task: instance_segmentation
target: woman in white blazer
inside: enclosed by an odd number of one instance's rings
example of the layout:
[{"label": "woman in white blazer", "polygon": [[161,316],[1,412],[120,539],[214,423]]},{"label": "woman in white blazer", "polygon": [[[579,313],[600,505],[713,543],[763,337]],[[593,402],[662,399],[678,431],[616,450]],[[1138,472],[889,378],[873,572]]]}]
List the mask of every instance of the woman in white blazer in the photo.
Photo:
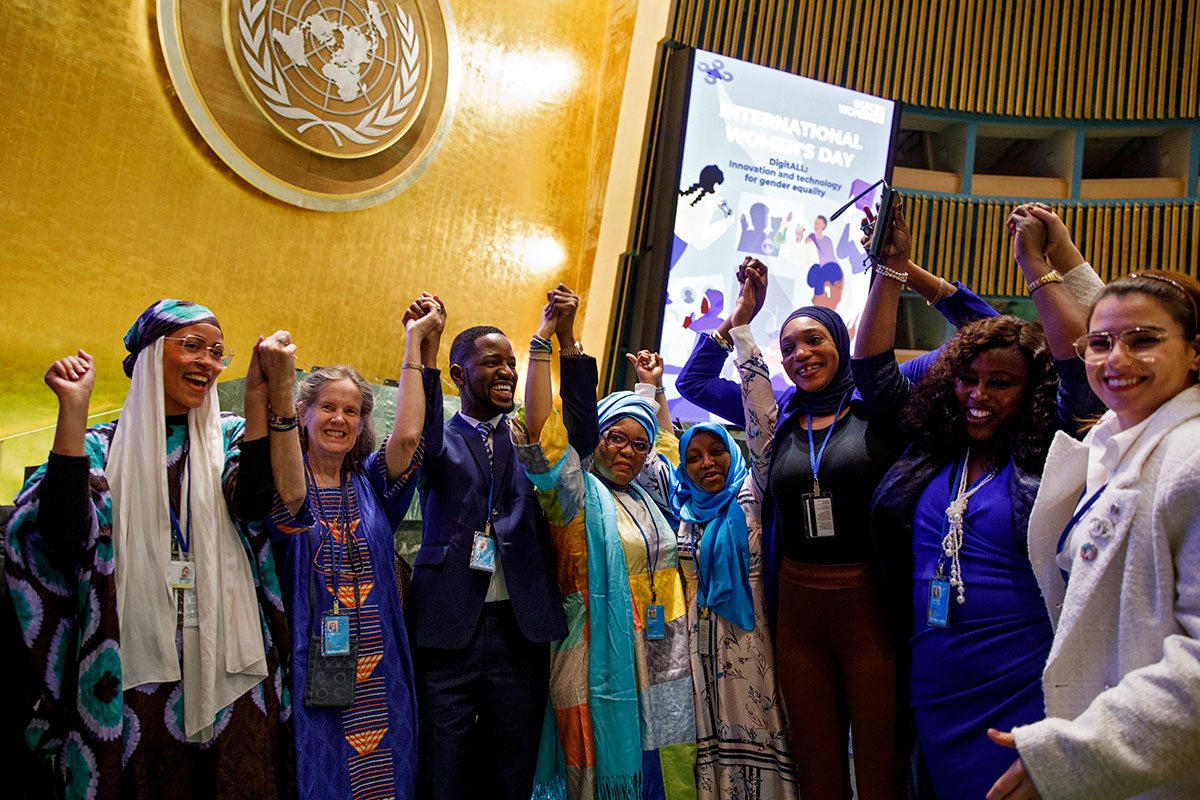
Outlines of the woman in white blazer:
[{"label": "woman in white blazer", "polygon": [[1047,719],[1006,732],[988,731],[998,744],[1016,748],[1020,757],[987,794],[988,800],[1035,798],[1200,798],[1200,412],[1198,312],[1200,282],[1179,273],[1149,271],[1116,280],[1099,293],[1090,313],[1088,332],[1075,345],[1086,365],[1090,386],[1110,409],[1080,443],[1061,433],[1054,439],[1029,524],[1030,556],[1056,631],[1043,676]]}]

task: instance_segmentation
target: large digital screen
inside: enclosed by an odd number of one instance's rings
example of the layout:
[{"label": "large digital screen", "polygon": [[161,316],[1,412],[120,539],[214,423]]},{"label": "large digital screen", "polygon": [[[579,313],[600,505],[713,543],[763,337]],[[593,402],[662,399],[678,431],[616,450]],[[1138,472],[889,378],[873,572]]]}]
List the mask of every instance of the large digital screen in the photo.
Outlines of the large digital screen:
[{"label": "large digital screen", "polygon": [[[835,221],[830,217],[849,200],[888,175],[897,109],[892,101],[696,49],[692,59],[670,253],[660,347],[673,417],[692,422],[710,417],[679,397],[672,384],[698,337],[716,328],[729,312],[737,296],[736,268],[748,254],[768,265],[769,287],[764,307],[752,327],[779,390],[787,384],[779,365],[778,337],[783,320],[797,307],[817,304],[837,310],[853,336],[868,293],[870,273],[861,239],[862,208],[879,200],[880,188],[867,193]],[[731,359],[726,366],[726,377],[738,380]]]}]

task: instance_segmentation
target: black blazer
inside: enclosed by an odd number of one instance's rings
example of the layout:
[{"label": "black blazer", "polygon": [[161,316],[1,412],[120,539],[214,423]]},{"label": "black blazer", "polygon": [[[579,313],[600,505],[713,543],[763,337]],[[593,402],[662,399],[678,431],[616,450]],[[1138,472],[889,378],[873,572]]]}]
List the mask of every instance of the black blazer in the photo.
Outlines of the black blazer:
[{"label": "black blazer", "polygon": [[[494,485],[492,522],[510,600],[522,634],[532,642],[548,642],[564,637],[567,631],[545,519],[538,506],[531,483],[519,465],[505,422],[496,429],[493,442],[494,455],[490,476],[485,445],[478,432],[458,415],[441,425],[443,403],[439,370],[425,369],[425,391],[430,410],[424,432],[425,455],[418,482],[423,523],[422,543],[415,560],[411,585],[406,602],[410,638],[416,646],[450,649],[464,648],[476,628],[492,574],[468,567],[475,532],[483,530],[489,499],[489,488]],[[589,357],[560,358],[563,407],[572,445],[592,453],[599,441],[596,411],[597,362]]]}]

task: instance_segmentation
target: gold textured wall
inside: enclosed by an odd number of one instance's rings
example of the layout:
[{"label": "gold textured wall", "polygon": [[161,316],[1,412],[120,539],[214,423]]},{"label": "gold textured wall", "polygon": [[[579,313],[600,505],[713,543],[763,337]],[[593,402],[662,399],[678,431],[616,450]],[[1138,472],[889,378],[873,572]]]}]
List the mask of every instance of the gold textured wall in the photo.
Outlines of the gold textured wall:
[{"label": "gold textured wall", "polygon": [[[164,295],[196,300],[212,307],[223,323],[227,346],[237,353],[229,374],[244,371],[255,336],[284,326],[292,330],[304,365],[351,361],[373,380],[396,376],[401,358],[400,315],[407,302],[423,288],[440,294],[449,308],[448,336],[470,324],[493,323],[509,332],[521,356],[547,288],[561,279],[586,294],[617,115],[608,106],[623,84],[636,0],[449,0],[461,44],[463,76],[456,117],[443,148],[422,178],[399,197],[373,209],[348,213],[308,212],[271,199],[247,185],[210,152],[174,97],[157,42],[153,0],[66,0],[58,4],[10,0],[0,43],[5,79],[0,92],[0,274],[0,438],[54,423],[55,404],[40,379],[50,361],[81,346],[97,356],[99,373],[92,411],[118,407],[125,393],[120,336],[144,306]],[[21,463],[43,460],[48,439],[26,448],[11,439],[0,453],[2,501],[10,500]]]}]

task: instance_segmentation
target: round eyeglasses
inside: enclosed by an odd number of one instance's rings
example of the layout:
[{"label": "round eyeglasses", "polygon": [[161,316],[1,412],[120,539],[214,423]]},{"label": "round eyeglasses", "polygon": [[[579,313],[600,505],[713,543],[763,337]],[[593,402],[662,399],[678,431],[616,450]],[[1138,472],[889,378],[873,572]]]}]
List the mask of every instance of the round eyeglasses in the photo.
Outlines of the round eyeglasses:
[{"label": "round eyeglasses", "polygon": [[636,454],[643,455],[647,454],[651,449],[652,443],[645,439],[632,439],[618,431],[611,429],[604,434],[605,441],[618,451],[628,444]]},{"label": "round eyeglasses", "polygon": [[162,337],[166,340],[179,342],[186,353],[192,356],[199,357],[207,356],[222,369],[228,366],[233,357],[232,353],[225,351],[222,345],[209,346],[205,340],[197,336],[189,335],[184,337]]}]

